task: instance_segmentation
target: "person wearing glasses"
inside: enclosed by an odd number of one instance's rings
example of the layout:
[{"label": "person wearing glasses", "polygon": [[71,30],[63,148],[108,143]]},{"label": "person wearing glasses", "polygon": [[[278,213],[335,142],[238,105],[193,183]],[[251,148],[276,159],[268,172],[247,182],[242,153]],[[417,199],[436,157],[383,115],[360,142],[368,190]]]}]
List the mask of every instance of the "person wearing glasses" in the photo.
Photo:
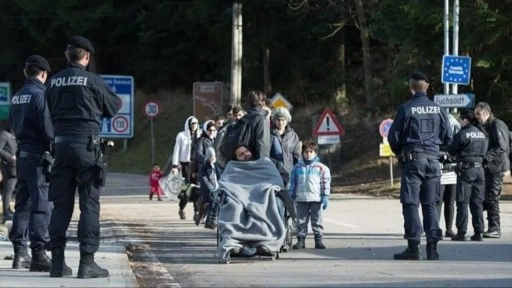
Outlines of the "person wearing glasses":
[{"label": "person wearing glasses", "polygon": [[[171,173],[176,174],[178,173],[178,169],[181,165],[181,174],[187,184],[196,184],[197,175],[193,169],[193,164],[195,157],[195,149],[196,141],[200,136],[198,118],[191,116],[186,119],[184,126],[184,130],[177,134],[172,157],[172,166]],[[182,195],[179,204],[179,215],[182,220],[186,219],[185,211],[184,210],[189,200],[189,195]]]}]

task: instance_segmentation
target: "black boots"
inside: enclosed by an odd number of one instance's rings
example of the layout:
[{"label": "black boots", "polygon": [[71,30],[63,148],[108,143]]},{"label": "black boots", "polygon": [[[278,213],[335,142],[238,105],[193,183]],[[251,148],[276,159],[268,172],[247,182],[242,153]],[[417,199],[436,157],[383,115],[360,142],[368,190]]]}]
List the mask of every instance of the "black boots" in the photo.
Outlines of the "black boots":
[{"label": "black boots", "polygon": [[319,239],[315,239],[315,249],[326,249],[326,247],[321,238],[317,238]]},{"label": "black boots", "polygon": [[25,269],[30,267],[31,261],[32,260],[30,256],[28,255],[27,251],[17,251],[16,253],[15,251],[14,258],[12,264],[12,269]]},{"label": "black boots", "polygon": [[46,251],[42,249],[36,251],[32,250],[32,260],[30,264],[29,271],[34,272],[49,272],[51,267],[51,262],[50,258],[46,255]]},{"label": "black boots", "polygon": [[450,238],[452,239],[450,240],[455,241],[466,241],[465,233],[460,233],[460,232]]},{"label": "black boots", "polygon": [[104,278],[109,276],[109,273],[107,269],[104,269],[98,266],[94,260],[94,254],[90,253],[84,253],[82,252],[81,254],[78,272],[77,274],[77,278]]},{"label": "black boots", "polygon": [[439,255],[437,251],[437,241],[435,241],[427,240],[427,244],[426,248],[427,254],[427,260],[439,260]]},{"label": "black boots", "polygon": [[214,202],[213,202],[208,210],[206,219],[205,226],[203,227],[210,229],[215,229],[217,226],[217,211],[218,207],[216,203]]},{"label": "black boots", "polygon": [[297,243],[292,246],[293,249],[305,249],[305,239],[303,238],[298,238],[298,239]]},{"label": "black boots", "polygon": [[66,265],[65,260],[64,252],[64,248],[54,248],[56,249],[52,249],[51,253],[52,255],[51,264],[50,277],[56,277],[71,276],[72,274],[72,269]]},{"label": "black boots", "polygon": [[421,260],[421,255],[420,248],[419,246],[420,242],[415,240],[408,240],[408,246],[404,251],[400,253],[394,254],[394,260]]},{"label": "black boots", "polygon": [[475,233],[474,235],[470,237],[470,240],[473,241],[483,241],[483,238],[482,233]]}]

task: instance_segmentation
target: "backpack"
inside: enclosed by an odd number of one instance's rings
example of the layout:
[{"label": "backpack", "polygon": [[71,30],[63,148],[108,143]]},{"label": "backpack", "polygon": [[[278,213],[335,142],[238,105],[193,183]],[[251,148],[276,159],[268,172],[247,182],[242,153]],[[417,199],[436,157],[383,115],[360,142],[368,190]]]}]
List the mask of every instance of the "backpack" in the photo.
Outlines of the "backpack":
[{"label": "backpack", "polygon": [[219,165],[225,167],[230,160],[233,160],[233,153],[237,146],[241,145],[245,145],[250,146],[251,136],[251,129],[249,120],[247,117],[243,117],[234,123],[228,123],[223,127],[221,129],[217,135],[216,139],[215,147],[217,155],[217,161]]}]

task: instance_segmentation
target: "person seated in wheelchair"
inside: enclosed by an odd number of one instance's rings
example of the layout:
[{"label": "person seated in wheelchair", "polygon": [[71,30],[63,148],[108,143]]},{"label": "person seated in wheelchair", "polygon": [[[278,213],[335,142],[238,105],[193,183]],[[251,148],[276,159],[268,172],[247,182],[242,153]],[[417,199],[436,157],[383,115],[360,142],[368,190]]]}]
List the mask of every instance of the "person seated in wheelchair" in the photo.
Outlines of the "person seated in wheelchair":
[{"label": "person seated in wheelchair", "polygon": [[243,256],[270,255],[279,252],[286,237],[286,230],[284,214],[286,203],[277,195],[281,194],[288,198],[289,205],[294,205],[284,187],[283,177],[276,167],[275,163],[268,158],[259,159],[254,161],[251,153],[247,146],[241,145],[235,149],[233,156],[234,160],[229,162],[219,180],[219,190],[223,195],[218,218],[219,240],[218,255],[225,259],[231,254]]}]

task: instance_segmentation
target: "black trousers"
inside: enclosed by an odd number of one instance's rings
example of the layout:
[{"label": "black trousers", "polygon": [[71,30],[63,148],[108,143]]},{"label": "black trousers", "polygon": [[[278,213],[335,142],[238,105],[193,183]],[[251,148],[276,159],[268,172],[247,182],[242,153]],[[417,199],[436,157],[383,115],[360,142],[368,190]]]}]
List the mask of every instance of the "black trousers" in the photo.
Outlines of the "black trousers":
[{"label": "black trousers", "polygon": [[[401,170],[401,181],[400,200],[402,204],[402,210],[404,218],[404,227],[405,233],[404,238],[409,240],[420,241],[421,235],[424,230],[428,241],[437,242],[441,237],[441,231],[439,228],[439,218],[437,212],[437,204],[439,200],[440,192],[440,182],[441,172],[440,165],[437,159],[433,159],[419,158],[403,164]],[[419,205],[421,204],[423,216],[423,226],[419,216]]]},{"label": "black trousers", "polygon": [[2,173],[3,178],[2,182],[2,207],[3,211],[2,212],[3,216],[4,216],[8,215],[11,211],[9,210],[12,197],[13,193],[14,192],[17,180],[17,177],[9,177],[9,172],[7,171],[9,167],[3,163],[0,164],[0,169]]},{"label": "black trousers", "polygon": [[441,185],[440,192],[440,200],[437,206],[439,218],[441,218],[444,203],[444,214],[445,224],[446,230],[452,230],[452,227],[455,215],[455,204],[456,188],[456,184],[452,184],[448,185]]},{"label": "black trousers", "polygon": [[467,232],[468,218],[468,205],[472,216],[472,222],[474,233],[484,233],[483,204],[485,186],[484,169],[483,167],[473,167],[465,170],[457,177],[457,193],[456,197],[457,203],[457,208],[456,225],[459,234],[464,234]]},{"label": "black trousers", "polygon": [[483,204],[483,209],[487,211],[488,229],[491,232],[496,231],[500,232],[500,211],[499,202],[502,188],[504,173],[500,172],[485,174],[485,196]]},{"label": "black trousers", "polygon": [[75,203],[75,194],[78,189],[80,214],[77,233],[81,253],[94,253],[99,249],[100,233],[100,225],[99,221],[100,205],[99,201],[101,189],[96,180],[97,171],[96,162],[101,160],[101,154],[98,147],[92,151],[88,150],[87,144],[71,143],[57,143],[55,146],[55,160],[51,175],[49,198],[54,204],[54,209],[52,213],[49,228],[50,237],[49,250],[57,248],[65,247],[67,241],[66,232],[69,227],[73,212]]},{"label": "black trousers", "polygon": [[43,250],[49,241],[48,228],[51,213],[53,205],[48,198],[48,189],[49,183],[46,183],[40,164],[41,158],[33,157],[35,158],[17,158],[17,172],[18,178],[15,207],[12,229],[9,236],[15,252],[23,251],[27,249],[27,241],[30,240],[30,248],[34,251]]}]

